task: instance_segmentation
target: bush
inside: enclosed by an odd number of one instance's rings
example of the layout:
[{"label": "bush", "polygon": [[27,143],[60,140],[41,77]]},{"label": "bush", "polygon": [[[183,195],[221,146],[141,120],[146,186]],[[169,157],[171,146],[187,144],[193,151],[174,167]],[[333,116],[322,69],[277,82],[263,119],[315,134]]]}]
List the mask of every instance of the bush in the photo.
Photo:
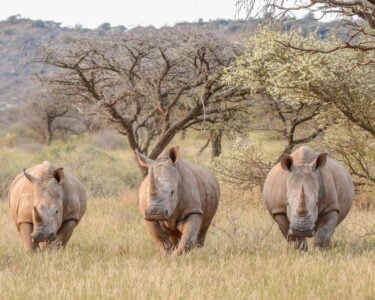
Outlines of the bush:
[{"label": "bush", "polygon": [[0,199],[7,197],[10,184],[17,174],[18,174],[25,168],[31,166],[36,163],[35,157],[19,149],[0,148],[0,164],[1,168],[0,175]]},{"label": "bush", "polygon": [[113,150],[120,149],[120,148],[124,149],[127,144],[126,144],[124,136],[112,130],[104,130],[100,131],[96,137],[95,142],[96,146],[100,147],[101,149],[108,150]]},{"label": "bush", "polygon": [[125,190],[136,187],[140,180],[140,174],[136,165],[135,161],[125,162],[122,158],[109,154],[102,150],[90,144],[83,144],[78,142],[56,143],[38,153],[32,153],[17,149],[12,149],[0,148],[1,153],[0,160],[1,167],[0,178],[0,197],[3,198],[7,195],[9,186],[11,182],[17,174],[21,172],[23,168],[27,168],[47,160],[59,167],[61,166],[79,179],[84,185],[91,196],[97,197],[121,196]]},{"label": "bush", "polygon": [[118,196],[123,193],[126,188],[132,188],[136,186],[140,179],[140,175],[135,162],[126,164],[122,159],[109,154],[102,150],[89,144],[82,145],[74,143],[61,144],[59,143],[47,149],[42,155],[40,161],[48,160],[59,166],[62,166],[80,179],[89,191],[91,196],[97,197]]},{"label": "bush", "polygon": [[240,189],[245,191],[249,191],[262,186],[267,174],[272,166],[272,163],[266,161],[263,154],[261,154],[261,147],[255,144],[253,140],[249,139],[245,140],[245,139],[238,138],[232,148],[233,150],[229,153],[225,153],[223,154],[213,162],[213,169],[221,182],[236,190]]}]

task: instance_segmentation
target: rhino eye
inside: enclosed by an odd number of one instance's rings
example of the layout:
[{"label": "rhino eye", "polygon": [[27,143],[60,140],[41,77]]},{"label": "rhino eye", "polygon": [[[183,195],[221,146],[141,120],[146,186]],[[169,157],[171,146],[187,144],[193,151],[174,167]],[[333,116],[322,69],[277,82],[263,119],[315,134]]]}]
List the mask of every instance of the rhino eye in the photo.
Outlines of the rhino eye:
[{"label": "rhino eye", "polygon": [[58,214],[58,210],[57,209],[55,213]]},{"label": "rhino eye", "polygon": [[174,194],[174,190],[172,190],[171,193],[172,196]]}]

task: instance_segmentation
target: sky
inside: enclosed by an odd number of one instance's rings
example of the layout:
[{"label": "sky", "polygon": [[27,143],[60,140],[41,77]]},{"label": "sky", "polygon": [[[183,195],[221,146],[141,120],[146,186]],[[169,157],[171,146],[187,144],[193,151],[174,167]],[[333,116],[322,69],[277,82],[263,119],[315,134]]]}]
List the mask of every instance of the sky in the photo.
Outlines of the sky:
[{"label": "sky", "polygon": [[123,25],[128,28],[151,25],[158,27],[166,25],[173,25],[177,22],[190,21],[188,22],[196,21],[200,18],[206,21],[217,19],[235,19],[235,0],[128,0],[31,0],[9,0],[0,2],[0,20],[3,20],[12,15],[20,15],[24,18],[48,20],[62,23],[63,26],[74,26],[79,24],[87,28],[95,28],[106,22],[110,23],[112,26]]}]

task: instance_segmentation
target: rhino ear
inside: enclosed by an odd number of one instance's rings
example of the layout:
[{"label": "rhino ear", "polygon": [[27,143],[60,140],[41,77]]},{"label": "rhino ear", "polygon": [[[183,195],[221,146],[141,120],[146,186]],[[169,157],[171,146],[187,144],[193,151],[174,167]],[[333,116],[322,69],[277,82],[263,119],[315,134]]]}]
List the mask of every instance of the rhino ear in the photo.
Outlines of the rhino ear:
[{"label": "rhino ear", "polygon": [[140,166],[149,168],[154,162],[153,160],[144,155],[140,153],[137,150],[135,151],[137,160]]},{"label": "rhino ear", "polygon": [[282,168],[287,171],[290,171],[292,166],[293,166],[293,158],[289,155],[283,155],[281,158],[281,159],[280,163]]},{"label": "rhino ear", "polygon": [[24,176],[32,183],[35,183],[39,181],[39,179],[33,176],[26,171],[26,169],[23,169]]},{"label": "rhino ear", "polygon": [[56,179],[59,184],[62,184],[64,180],[64,173],[63,168],[59,168],[55,170],[53,175],[55,179]]},{"label": "rhino ear", "polygon": [[180,150],[178,146],[175,147],[171,148],[170,148],[169,152],[169,156],[173,163],[175,164],[179,161],[180,157]]},{"label": "rhino ear", "polygon": [[312,169],[315,170],[319,168],[323,168],[325,166],[327,159],[328,154],[326,153],[320,153],[317,158],[311,163]]}]

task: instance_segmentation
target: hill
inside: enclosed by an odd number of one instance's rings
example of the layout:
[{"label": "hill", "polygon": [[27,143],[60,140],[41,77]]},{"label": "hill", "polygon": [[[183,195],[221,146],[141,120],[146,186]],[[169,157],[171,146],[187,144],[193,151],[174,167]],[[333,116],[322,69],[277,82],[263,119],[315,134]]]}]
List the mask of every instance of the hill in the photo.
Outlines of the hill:
[{"label": "hill", "polygon": [[[63,27],[58,23],[51,21],[33,20],[22,18],[18,16],[12,16],[5,20],[0,22],[0,111],[16,108],[26,102],[31,92],[39,87],[35,74],[42,74],[50,70],[45,66],[32,63],[40,48],[45,44],[50,43],[57,44],[62,43],[62,37],[69,34],[95,35],[99,37],[108,34],[115,32],[124,32],[128,30],[125,26],[120,26],[112,27],[109,23],[105,23],[94,29],[86,29],[78,25],[73,28]],[[199,27],[211,31],[225,35],[231,39],[236,40],[250,36],[257,28],[261,20],[257,19],[252,19],[247,21],[239,20],[219,20],[204,22],[202,19],[194,23],[185,22],[176,24],[174,27],[177,31],[186,28]],[[299,20],[293,20],[293,24],[302,25],[305,31],[310,31],[315,30],[317,26],[321,27],[320,31],[324,35],[328,30],[331,25],[320,23],[309,16]],[[138,27],[129,30],[147,30],[151,27]]]}]

